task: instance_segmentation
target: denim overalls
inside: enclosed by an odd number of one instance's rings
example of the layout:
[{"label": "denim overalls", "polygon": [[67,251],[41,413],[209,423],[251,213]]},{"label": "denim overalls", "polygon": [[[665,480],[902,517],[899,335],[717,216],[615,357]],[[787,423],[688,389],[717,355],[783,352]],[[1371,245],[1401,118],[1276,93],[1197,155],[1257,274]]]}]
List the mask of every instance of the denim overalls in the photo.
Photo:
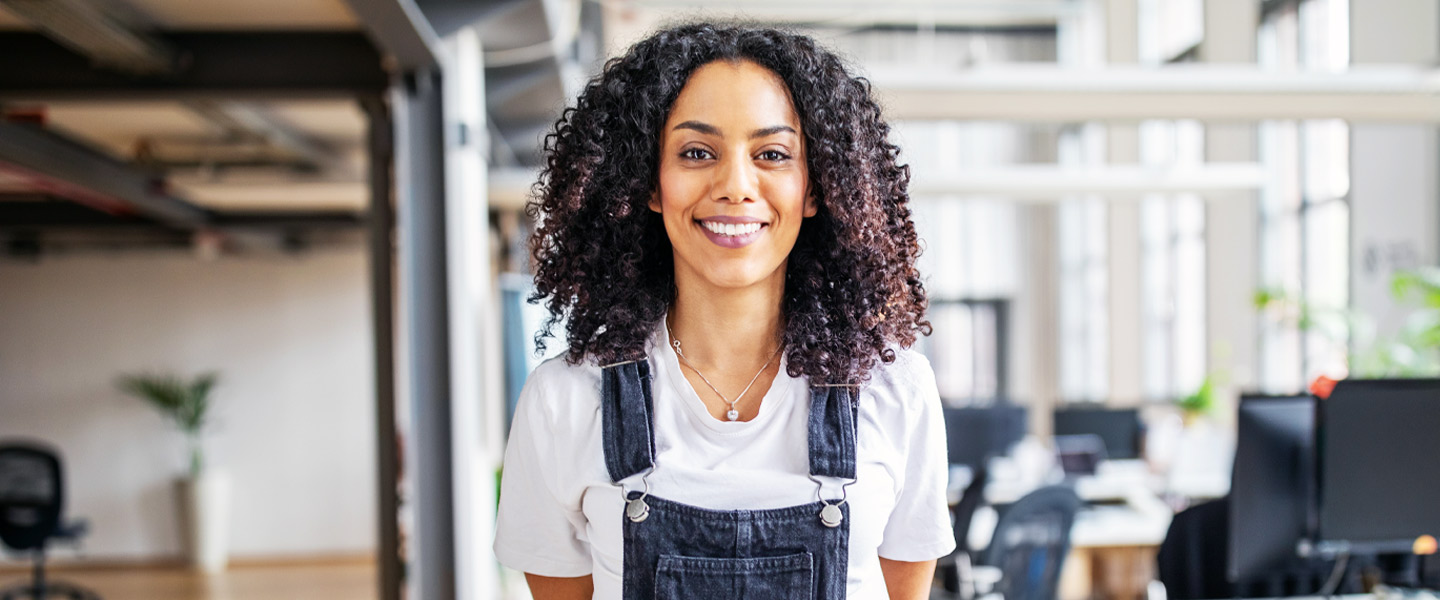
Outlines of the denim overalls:
[{"label": "denim overalls", "polygon": [[[677,600],[744,599],[748,600],[839,599],[846,595],[850,514],[842,491],[856,480],[856,407],[850,386],[811,386],[810,394],[808,446],[810,478],[817,484],[817,502],[797,506],[760,510],[710,510],[650,496],[644,476],[641,490],[628,490],[623,518],[623,600]],[[630,476],[653,471],[655,450],[650,367],[647,359],[605,366],[602,371],[602,409],[603,447],[608,474],[617,485]],[[846,479],[839,498],[821,498],[820,476]]]}]

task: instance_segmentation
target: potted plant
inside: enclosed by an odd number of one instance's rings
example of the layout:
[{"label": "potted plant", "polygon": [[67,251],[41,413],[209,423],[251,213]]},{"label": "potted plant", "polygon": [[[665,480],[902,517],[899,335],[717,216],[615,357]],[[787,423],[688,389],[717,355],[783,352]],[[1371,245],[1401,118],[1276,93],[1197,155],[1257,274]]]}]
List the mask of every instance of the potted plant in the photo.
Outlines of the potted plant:
[{"label": "potted plant", "polygon": [[1176,405],[1181,409],[1185,424],[1192,425],[1211,412],[1215,404],[1215,375],[1207,374],[1204,378],[1199,388],[1193,393],[1181,398]]},{"label": "potted plant", "polygon": [[1440,268],[1426,267],[1411,271],[1400,271],[1392,275],[1391,289],[1394,299],[1409,310],[1400,330],[1388,336],[1377,338],[1375,320],[1372,316],[1349,308],[1316,306],[1282,290],[1264,289],[1255,292],[1254,303],[1257,308],[1271,315],[1273,319],[1305,332],[1313,332],[1346,351],[1348,366],[1346,372],[1326,374],[1331,377],[1396,378],[1440,376]]},{"label": "potted plant", "polygon": [[188,455],[188,474],[177,479],[176,488],[187,558],[193,567],[211,573],[223,571],[227,562],[228,480],[224,473],[205,466],[203,445],[211,399],[211,393],[218,380],[217,373],[202,373],[189,381],[175,375],[157,374],[137,374],[120,377],[118,384],[121,390],[148,403],[174,424],[186,436]]}]

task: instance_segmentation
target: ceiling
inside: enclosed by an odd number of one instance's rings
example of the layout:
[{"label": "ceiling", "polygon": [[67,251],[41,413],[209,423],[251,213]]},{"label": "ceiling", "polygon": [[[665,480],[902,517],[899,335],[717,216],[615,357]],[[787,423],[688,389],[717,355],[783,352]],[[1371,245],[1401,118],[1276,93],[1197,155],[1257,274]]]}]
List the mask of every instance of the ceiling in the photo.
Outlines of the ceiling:
[{"label": "ceiling", "polygon": [[[221,220],[238,215],[350,215],[358,227],[369,205],[366,116],[355,99],[192,98],[158,92],[139,99],[27,96],[7,99],[0,93],[0,126],[38,126],[58,143],[126,169],[140,181],[159,181],[172,200],[204,210]],[[486,110],[493,128],[491,157],[500,165],[526,171],[539,160],[540,135],[563,107],[569,85],[559,63],[581,47],[575,43],[583,0],[415,0],[441,36],[463,24],[478,24],[485,54]],[[346,0],[39,0],[51,11],[99,11],[105,19],[167,51],[189,39],[174,34],[213,38],[226,33],[335,32],[369,33]],[[136,223],[111,201],[95,202],[69,185],[6,164],[0,155],[0,239],[17,225],[5,221],[17,214],[56,215],[91,226],[109,214],[128,225]],[[60,55],[83,55],[91,65],[104,65],[100,55],[51,28],[36,26],[44,20],[23,4],[37,0],[0,0],[0,36],[41,34],[64,49]],[[115,76],[131,78],[125,67],[103,67]],[[189,48],[173,48],[183,62]],[[159,82],[166,76],[143,75]],[[589,50],[598,58],[598,45]]]},{"label": "ceiling", "polygon": [[[175,30],[217,30],[224,31],[247,30],[357,30],[361,25],[343,0],[246,0],[242,2],[230,0],[125,0],[125,11],[158,29]],[[31,24],[0,5],[0,29],[35,29]]]}]

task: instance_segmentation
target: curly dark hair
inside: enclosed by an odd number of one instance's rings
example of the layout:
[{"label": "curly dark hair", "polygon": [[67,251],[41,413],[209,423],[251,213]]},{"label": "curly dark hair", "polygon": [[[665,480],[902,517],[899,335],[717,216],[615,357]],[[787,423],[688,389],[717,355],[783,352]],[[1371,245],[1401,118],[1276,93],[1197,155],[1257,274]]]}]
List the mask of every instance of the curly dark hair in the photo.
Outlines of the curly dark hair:
[{"label": "curly dark hair", "polygon": [[544,139],[545,164],[525,212],[539,224],[529,241],[536,289],[529,302],[544,302],[551,315],[535,341],[542,352],[555,324],[567,320],[568,362],[578,364],[589,357],[601,365],[637,358],[676,294],[673,252],[661,217],[646,206],[658,184],[661,133],[672,106],[692,72],[716,60],[753,62],[777,74],[789,90],[806,142],[810,183],[818,201],[818,214],[804,220],[788,262],[782,311],[788,375],[826,383],[864,383],[876,361],[894,362],[893,343],[906,348],[932,329],[923,316],[928,302],[915,262],[921,250],[908,207],[909,167],[898,163],[899,148],[887,139],[890,130],[865,78],[851,77],[842,60],[806,36],[772,29],[699,23],[661,30],[606,63],[601,73],[587,84],[574,107],[567,108]]}]

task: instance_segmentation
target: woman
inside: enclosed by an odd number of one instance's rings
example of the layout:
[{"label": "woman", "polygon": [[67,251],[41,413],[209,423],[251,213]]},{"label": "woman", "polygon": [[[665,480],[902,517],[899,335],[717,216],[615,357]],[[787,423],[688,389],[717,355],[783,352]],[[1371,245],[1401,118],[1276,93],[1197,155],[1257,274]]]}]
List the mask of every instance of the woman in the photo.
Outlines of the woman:
[{"label": "woman", "polygon": [[545,330],[564,319],[569,353],[540,365],[524,386],[507,449],[495,548],[501,562],[525,573],[536,598],[926,598],[936,559],[954,549],[945,504],[945,444],[938,396],[927,360],[908,348],[928,327],[924,289],[914,263],[920,250],[907,205],[908,167],[901,166],[867,82],[849,75],[839,60],[806,37],[770,30],[697,24],[661,31],[608,63],[546,137],[547,163],[529,213],[541,222],[531,241],[537,293],[553,315]]}]

